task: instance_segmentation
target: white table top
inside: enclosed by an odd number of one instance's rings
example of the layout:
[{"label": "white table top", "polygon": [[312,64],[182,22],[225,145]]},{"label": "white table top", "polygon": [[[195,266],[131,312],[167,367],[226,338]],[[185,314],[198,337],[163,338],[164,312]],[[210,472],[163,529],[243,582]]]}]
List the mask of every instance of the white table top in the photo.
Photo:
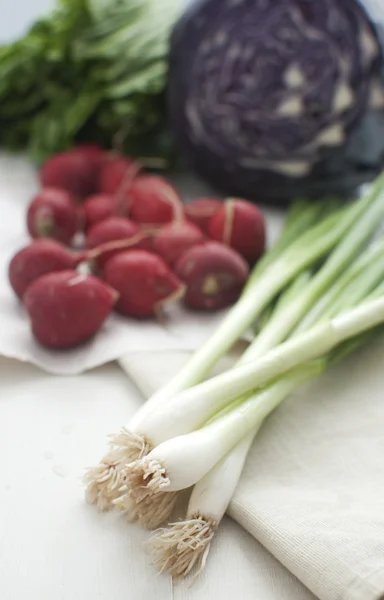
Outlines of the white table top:
[{"label": "white table top", "polygon": [[2,475],[0,485],[1,531],[0,540],[0,594],[2,600],[117,600],[124,598],[135,600],[210,600],[221,591],[227,599],[255,600],[310,600],[313,596],[249,535],[229,519],[225,520],[215,541],[205,575],[189,590],[185,583],[174,586],[166,575],[157,577],[142,547],[149,534],[135,526],[127,525],[122,517],[111,515],[100,515],[83,501],[82,475],[85,466],[93,464],[103,451],[106,434],[116,430],[129,418],[129,414],[142,400],[137,390],[117,365],[112,364],[77,377],[50,376],[31,366],[0,358],[0,446],[2,450]]}]

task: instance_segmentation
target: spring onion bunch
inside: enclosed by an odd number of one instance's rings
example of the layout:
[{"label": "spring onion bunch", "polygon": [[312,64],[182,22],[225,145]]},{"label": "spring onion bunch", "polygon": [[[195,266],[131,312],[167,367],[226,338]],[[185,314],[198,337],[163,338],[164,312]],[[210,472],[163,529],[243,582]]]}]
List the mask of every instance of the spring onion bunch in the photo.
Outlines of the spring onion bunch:
[{"label": "spring onion bunch", "polygon": [[[111,509],[115,500],[120,497],[120,472],[126,464],[149,453],[151,446],[139,433],[141,421],[145,420],[145,415],[164,400],[202,380],[211,368],[197,355],[194,359],[194,364],[190,363],[180,372],[179,377],[174,379],[148,401],[134,417],[126,428],[110,438],[110,449],[97,466],[89,470],[85,478],[87,486],[87,501],[98,506],[99,510],[103,511]],[[293,267],[298,263],[297,271],[305,261],[305,248],[310,244],[310,237],[305,231],[319,219],[323,208],[315,204],[304,206],[299,202],[290,212],[283,235],[272,251],[265,256],[259,263],[250,278],[243,297],[252,291],[258,281],[283,253],[287,248],[291,250]],[[326,240],[326,252],[331,244],[336,244],[343,231],[349,224],[349,213],[345,210],[345,223],[342,228],[333,214],[325,222],[314,228],[313,232],[319,239],[331,229],[328,235],[331,241]],[[263,303],[256,307],[251,317],[246,320],[243,330],[252,324],[274,296],[273,291]],[[230,330],[234,312],[247,316],[248,306],[240,312],[236,306],[223,324],[219,331]],[[218,355],[224,355],[226,351],[239,336],[235,334]],[[313,250],[313,260],[316,261],[322,254],[322,248]],[[277,278],[276,293],[283,289],[285,283]],[[200,377],[190,371],[200,365]],[[200,354],[206,354],[204,346]],[[220,338],[217,346],[220,350]],[[212,340],[207,343],[212,347]],[[210,364],[215,364],[215,358]]]},{"label": "spring onion bunch", "polygon": [[[274,259],[270,260],[267,255],[263,262],[257,267],[241,299],[224,320],[220,327],[170,383],[152,397],[133,418],[127,427],[111,439],[111,448],[99,465],[87,473],[88,489],[88,501],[96,504],[103,510],[111,508],[114,500],[119,497],[120,471],[127,464],[149,453],[154,444],[146,432],[147,417],[161,414],[159,407],[166,410],[172,397],[181,395],[188,400],[188,393],[200,395],[201,389],[187,390],[203,380],[218,361],[257,319],[285,286],[304,270],[317,263],[331,252],[331,257],[324,267],[325,271],[315,289],[319,294],[341,274],[348,260],[352,260],[373,232],[384,211],[381,195],[384,184],[383,175],[372,186],[368,194],[352,205],[332,213],[312,227],[300,234],[290,243],[290,232],[296,228],[295,219],[288,228]],[[172,434],[176,435],[180,432],[174,427]],[[172,424],[175,420],[175,413],[172,413]],[[331,268],[327,266],[331,260]]]},{"label": "spring onion bunch", "polygon": [[[261,418],[257,425],[227,454],[204,476],[193,487],[189,502],[185,519],[169,524],[167,528],[159,529],[149,541],[148,547],[156,565],[160,571],[166,570],[176,578],[187,576],[196,567],[196,577],[204,567],[214,535],[233,497],[252,443],[262,425]],[[285,374],[286,385],[300,386],[306,378],[310,379],[323,371],[330,364],[344,357],[373,335],[370,333],[344,344],[324,359],[302,367],[294,373]],[[377,287],[378,278],[384,279],[384,265],[381,264],[376,281],[362,275],[353,281],[363,297],[369,293],[371,298],[380,297],[384,290],[383,283]],[[294,302],[302,290],[303,278],[299,278],[283,296],[266,328],[273,327],[274,320],[280,316],[290,301]],[[349,286],[334,285],[335,293],[338,289],[338,302],[333,309],[325,308],[322,315],[316,315],[323,320],[339,310],[341,303],[345,302],[345,308],[352,305]],[[276,385],[271,385],[265,392],[264,397],[267,405],[268,400],[278,400],[280,391]],[[252,358],[252,344],[240,361],[240,364]],[[262,395],[256,391],[253,401],[262,402]],[[311,320],[307,318],[307,328],[311,327]],[[312,323],[317,319],[314,312]],[[383,253],[384,245],[382,240],[381,251]],[[255,343],[256,355],[259,346]]]},{"label": "spring onion bunch", "polygon": [[[203,567],[215,531],[232,497],[252,441],[264,420],[288,395],[367,339],[367,335],[384,321],[384,236],[377,236],[377,229],[384,216],[384,174],[372,184],[366,195],[352,205],[327,211],[315,204],[299,213],[293,208],[280,241],[257,266],[240,300],[224,320],[220,328],[168,385],[150,399],[121,432],[111,438],[110,449],[99,465],[89,470],[86,476],[88,501],[104,511],[116,506],[125,510],[147,527],[153,529],[169,519],[179,491],[194,486],[185,520],[157,533],[150,543],[157,565],[176,576],[185,576],[196,566]],[[204,381],[211,369],[226,352],[263,314],[265,323],[237,366],[223,374]]]}]

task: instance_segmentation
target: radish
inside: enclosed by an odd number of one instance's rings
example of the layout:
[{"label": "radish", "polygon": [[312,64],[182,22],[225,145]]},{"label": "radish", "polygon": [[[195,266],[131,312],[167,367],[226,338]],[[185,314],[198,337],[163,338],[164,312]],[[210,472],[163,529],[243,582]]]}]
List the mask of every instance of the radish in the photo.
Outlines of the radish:
[{"label": "radish", "polygon": [[200,228],[204,233],[208,234],[209,224],[212,217],[222,206],[222,202],[213,198],[203,197],[192,200],[185,207],[185,214],[188,220]]},{"label": "radish", "polygon": [[78,144],[72,151],[82,154],[88,158],[94,160],[98,165],[100,167],[106,156],[106,152],[102,147],[97,144],[91,143],[84,143],[82,144]]},{"label": "radish", "polygon": [[130,215],[133,220],[144,226],[156,226],[175,221],[182,221],[184,216],[182,202],[178,194],[172,185],[165,179],[159,176],[155,176],[143,175],[136,178],[132,185],[129,193],[130,203]]},{"label": "radish", "polygon": [[85,230],[87,230],[94,225],[115,215],[117,211],[116,199],[113,195],[105,194],[96,194],[87,198],[83,205],[84,223]]},{"label": "radish", "polygon": [[15,293],[19,298],[23,297],[27,289],[32,282],[41,276],[48,273],[71,269],[75,268],[79,261],[79,256],[71,252],[63,245],[53,240],[45,239],[37,239],[19,251],[12,259],[9,265],[8,275],[10,283]]},{"label": "radish", "polygon": [[85,144],[68,151],[56,154],[49,158],[42,166],[40,173],[41,184],[45,187],[53,187],[65,190],[74,195],[77,199],[81,199],[91,194],[96,192],[98,175],[103,160],[105,155],[103,150],[98,146],[91,144]]},{"label": "radish", "polygon": [[165,305],[180,298],[184,292],[184,286],[169,268],[162,258],[150,252],[143,250],[133,250],[118,253],[106,263],[104,270],[105,281],[111,286],[118,291],[120,295],[116,307],[122,314],[138,318],[145,318],[159,314]]},{"label": "radish", "polygon": [[122,217],[113,216],[103,221],[95,224],[88,232],[86,238],[86,247],[90,249],[97,247],[104,243],[123,239],[131,237],[140,232],[140,228],[137,224],[130,220]]},{"label": "radish", "polygon": [[89,339],[98,331],[112,310],[118,296],[117,292],[92,275],[83,275],[73,269],[44,275],[31,284],[24,295],[24,304],[30,319],[33,333],[39,343],[49,348],[62,349],[73,347]]},{"label": "radish", "polygon": [[27,215],[27,228],[32,238],[45,237],[52,238],[66,244],[70,243],[75,233],[77,232],[79,223],[79,214],[77,206],[73,196],[68,191],[52,188],[45,188],[40,191],[30,204]]},{"label": "radish", "polygon": [[175,222],[164,226],[159,230],[154,239],[153,246],[154,251],[160,255],[172,267],[185,251],[192,247],[205,242],[205,237],[201,230],[193,224],[186,221],[182,222]]},{"label": "radish", "polygon": [[176,265],[175,270],[176,275],[187,284],[187,291],[184,298],[186,305],[193,309],[204,310],[215,310],[224,308],[234,303],[239,297],[249,274],[249,267],[243,258],[235,251],[217,242],[208,242],[200,246],[196,246],[185,252]]},{"label": "radish", "polygon": [[[145,249],[149,249],[150,241],[149,235],[141,232],[140,227],[134,222],[122,217],[111,217],[95,225],[87,232],[86,239],[86,247],[89,249],[95,249],[111,242],[125,241],[128,244],[120,246],[115,250],[106,251],[98,254],[97,264],[102,268],[107,261],[118,252],[127,247]],[[134,245],[130,244],[131,239]]]},{"label": "radish", "polygon": [[103,194],[114,195],[120,191],[124,181],[130,180],[130,175],[135,176],[139,167],[131,158],[111,153],[106,159],[101,169],[99,177],[98,188],[99,192]]},{"label": "radish", "polygon": [[209,226],[209,234],[212,239],[219,241],[233,248],[240,254],[252,265],[258,260],[265,251],[266,237],[265,224],[263,214],[257,206],[241,199],[228,199],[214,215],[211,219]]}]

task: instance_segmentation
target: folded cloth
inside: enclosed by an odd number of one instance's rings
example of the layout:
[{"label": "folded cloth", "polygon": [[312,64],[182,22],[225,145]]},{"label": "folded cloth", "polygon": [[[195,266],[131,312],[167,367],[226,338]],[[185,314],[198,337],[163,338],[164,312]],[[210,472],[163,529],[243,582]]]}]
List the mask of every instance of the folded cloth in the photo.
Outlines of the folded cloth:
[{"label": "folded cloth", "polygon": [[[384,339],[380,339],[357,352],[288,399],[265,423],[253,446],[239,486],[227,513],[241,525],[321,600],[384,600],[384,413],[383,390]],[[120,363],[146,397],[171,378],[188,358],[188,353],[166,353],[132,354],[123,358]],[[239,350],[226,361],[232,363]]]}]

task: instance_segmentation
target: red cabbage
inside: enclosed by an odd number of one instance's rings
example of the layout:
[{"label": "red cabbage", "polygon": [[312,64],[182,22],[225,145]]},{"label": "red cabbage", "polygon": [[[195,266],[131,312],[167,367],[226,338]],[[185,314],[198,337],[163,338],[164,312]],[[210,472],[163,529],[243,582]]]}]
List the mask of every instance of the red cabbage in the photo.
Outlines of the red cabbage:
[{"label": "red cabbage", "polygon": [[374,176],[384,163],[384,91],[382,75],[383,59],[378,31],[364,8],[355,0],[200,0],[190,5],[172,33],[169,86],[170,119],[179,147],[195,170],[208,180],[234,194],[282,201],[297,194],[314,195],[346,192]]}]

